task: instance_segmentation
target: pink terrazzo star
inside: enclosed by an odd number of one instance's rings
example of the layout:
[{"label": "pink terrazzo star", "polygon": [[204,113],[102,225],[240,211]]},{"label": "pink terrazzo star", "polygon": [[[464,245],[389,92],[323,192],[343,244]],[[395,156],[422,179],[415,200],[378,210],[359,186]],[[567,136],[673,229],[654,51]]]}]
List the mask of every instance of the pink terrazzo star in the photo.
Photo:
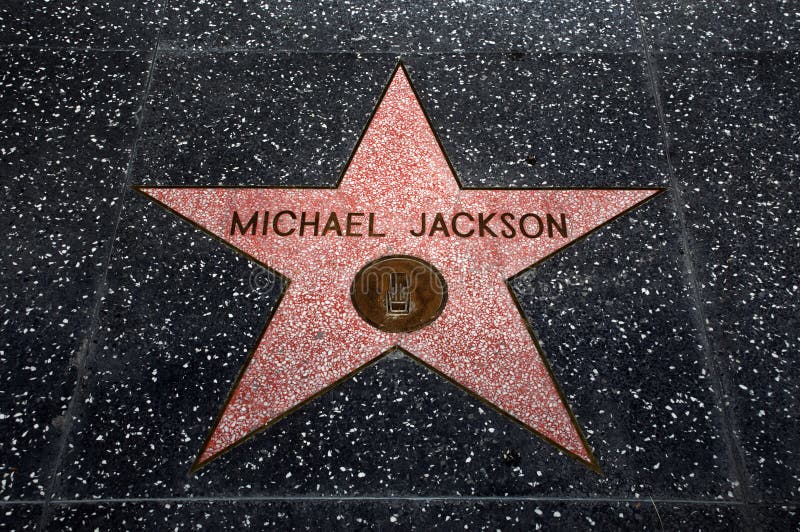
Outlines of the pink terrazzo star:
[{"label": "pink terrazzo star", "polygon": [[[399,64],[338,186],[333,188],[219,187],[140,187],[140,191],[204,230],[289,279],[285,293],[241,373],[193,467],[193,471],[356,372],[393,348],[399,348],[512,418],[577,460],[598,471],[598,466],[507,284],[508,279],[656,195],[662,189],[465,189],[460,186],[413,89],[405,69]],[[379,330],[362,319],[352,304],[349,291],[354,277],[365,264],[383,256],[400,254],[418,257],[435,266],[447,282],[448,298],[442,314],[432,323],[414,332],[392,333]],[[425,235],[414,236],[420,229],[422,213],[428,213]],[[436,212],[446,222],[430,232]],[[502,213],[511,213],[513,222],[506,225],[500,220]],[[337,214],[337,223],[324,227],[332,212]],[[308,215],[302,236],[300,231],[303,211]],[[318,227],[312,225],[314,213],[321,213]],[[483,214],[484,228],[477,220]]]}]

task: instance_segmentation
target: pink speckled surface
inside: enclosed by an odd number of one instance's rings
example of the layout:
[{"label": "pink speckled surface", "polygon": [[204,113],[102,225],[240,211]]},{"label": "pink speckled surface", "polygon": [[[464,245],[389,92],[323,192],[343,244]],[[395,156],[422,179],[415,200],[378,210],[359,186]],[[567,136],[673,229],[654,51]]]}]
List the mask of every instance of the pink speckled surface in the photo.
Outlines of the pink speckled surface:
[{"label": "pink speckled surface", "polygon": [[[297,405],[301,404],[394,346],[401,347],[452,380],[513,417],[566,452],[594,468],[597,464],[573,419],[506,285],[505,280],[656,194],[659,189],[488,190],[462,189],[448,165],[403,69],[398,69],[338,188],[328,189],[276,188],[142,188],[141,191],[250,256],[288,277],[291,281],[280,304],[242,374],[196,463],[202,465]],[[441,316],[430,325],[410,333],[385,333],[362,321],[350,301],[350,285],[356,273],[368,262],[393,253],[417,256],[437,267],[448,283],[448,302]],[[565,214],[568,224],[567,236],[545,234],[538,238],[492,236],[461,238],[451,235],[411,236],[423,212],[430,218],[439,211],[448,219],[454,213],[498,213],[491,225],[499,233],[504,227],[498,223],[499,213]],[[245,224],[253,211],[320,212],[322,223],[334,211],[342,222],[348,212],[375,213],[376,229],[386,237],[311,236],[263,234],[260,218],[256,234],[230,234],[232,212],[239,212]],[[461,231],[475,228],[461,218]]]}]

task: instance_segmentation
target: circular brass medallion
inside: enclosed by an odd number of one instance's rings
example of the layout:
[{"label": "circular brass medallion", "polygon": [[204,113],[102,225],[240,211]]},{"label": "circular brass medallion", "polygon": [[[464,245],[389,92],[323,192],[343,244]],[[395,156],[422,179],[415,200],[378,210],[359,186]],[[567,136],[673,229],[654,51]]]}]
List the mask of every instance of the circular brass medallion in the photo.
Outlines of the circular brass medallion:
[{"label": "circular brass medallion", "polygon": [[447,299],[447,285],[441,273],[431,264],[421,259],[405,255],[392,255],[380,258],[365,265],[356,275],[351,286],[351,299],[360,316],[369,324],[381,330],[389,332],[410,332],[421,328],[431,323],[443,312]]}]

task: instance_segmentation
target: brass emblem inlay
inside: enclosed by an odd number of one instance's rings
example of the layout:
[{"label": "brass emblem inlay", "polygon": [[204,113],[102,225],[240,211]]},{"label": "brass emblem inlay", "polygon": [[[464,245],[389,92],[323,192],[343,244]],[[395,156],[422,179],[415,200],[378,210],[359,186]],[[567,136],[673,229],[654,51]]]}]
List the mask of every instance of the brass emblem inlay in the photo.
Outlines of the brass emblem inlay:
[{"label": "brass emblem inlay", "polygon": [[433,265],[419,258],[403,255],[394,255],[380,258],[364,266],[356,275],[351,286],[351,299],[360,316],[369,324],[381,330],[389,332],[410,332],[421,328],[433,322],[443,311],[447,298],[447,285],[442,275]]}]

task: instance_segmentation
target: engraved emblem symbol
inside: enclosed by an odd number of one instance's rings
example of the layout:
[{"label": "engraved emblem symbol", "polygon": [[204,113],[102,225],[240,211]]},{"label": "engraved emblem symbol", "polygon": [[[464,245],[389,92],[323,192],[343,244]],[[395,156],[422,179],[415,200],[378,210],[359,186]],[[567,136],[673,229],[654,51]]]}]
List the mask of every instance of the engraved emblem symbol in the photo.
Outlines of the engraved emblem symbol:
[{"label": "engraved emblem symbol", "polygon": [[410,293],[407,273],[401,272],[390,272],[389,283],[389,288],[386,293],[386,308],[388,316],[400,316],[410,314]]}]

